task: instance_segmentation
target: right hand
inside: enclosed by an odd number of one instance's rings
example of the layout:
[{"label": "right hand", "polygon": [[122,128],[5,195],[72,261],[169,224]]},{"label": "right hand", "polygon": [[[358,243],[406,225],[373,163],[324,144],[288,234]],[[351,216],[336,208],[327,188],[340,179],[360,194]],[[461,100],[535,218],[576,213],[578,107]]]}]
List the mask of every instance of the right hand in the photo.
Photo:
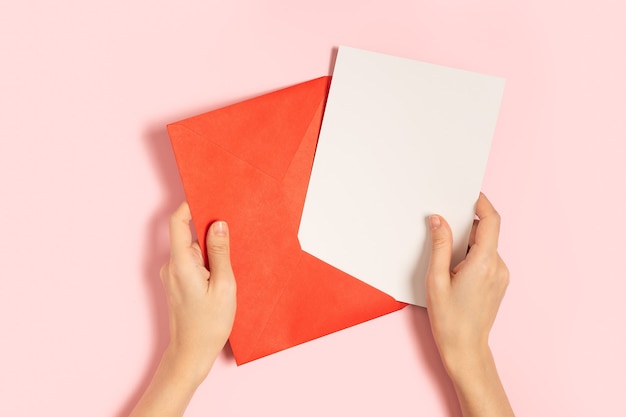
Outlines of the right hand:
[{"label": "right hand", "polygon": [[487,198],[481,193],[476,205],[476,213],[479,219],[474,224],[469,243],[470,248],[465,259],[451,270],[452,242],[452,234],[449,225],[441,216],[434,215],[429,218],[431,233],[432,251],[426,279],[427,309],[434,338],[448,372],[453,373],[460,369],[464,369],[489,354],[488,337],[509,281],[509,271],[497,251],[500,217]]}]

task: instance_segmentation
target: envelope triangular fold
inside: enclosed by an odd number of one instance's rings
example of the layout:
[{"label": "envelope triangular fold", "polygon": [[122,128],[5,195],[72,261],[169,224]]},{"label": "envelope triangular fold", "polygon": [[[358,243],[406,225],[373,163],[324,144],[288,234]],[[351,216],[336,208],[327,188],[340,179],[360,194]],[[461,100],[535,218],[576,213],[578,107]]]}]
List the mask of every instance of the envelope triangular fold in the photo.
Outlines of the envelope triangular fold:
[{"label": "envelope triangular fold", "polygon": [[[168,125],[168,129],[177,163],[198,236],[204,237],[210,223],[218,219],[227,220],[231,233],[231,258],[238,285],[238,308],[230,342],[237,363],[242,364],[402,308],[404,304],[396,302],[393,298],[305,253],[300,248],[297,235],[328,89],[329,77],[323,77]],[[205,252],[204,238],[199,238],[201,246]]]}]

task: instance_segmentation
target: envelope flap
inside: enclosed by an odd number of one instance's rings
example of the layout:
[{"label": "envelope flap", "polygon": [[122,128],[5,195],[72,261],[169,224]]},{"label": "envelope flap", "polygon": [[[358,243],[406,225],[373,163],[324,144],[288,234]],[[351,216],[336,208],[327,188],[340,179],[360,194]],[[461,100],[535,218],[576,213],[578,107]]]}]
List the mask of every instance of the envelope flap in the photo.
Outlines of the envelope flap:
[{"label": "envelope flap", "polygon": [[181,125],[192,130],[199,136],[211,141],[226,151],[247,162],[263,172],[277,179],[281,179],[288,167],[300,143],[291,139],[295,137],[300,138],[306,131],[310,122],[321,102],[325,101],[327,89],[320,86],[328,85],[329,76],[316,79],[241,102],[178,122],[167,127],[173,140],[176,136],[175,125]]},{"label": "envelope flap", "polygon": [[[248,356],[266,325],[279,298],[301,254],[295,233],[285,228],[284,220],[288,215],[289,206],[282,204],[281,181],[273,178],[250,164],[227,151],[181,124],[169,125],[175,155],[196,230],[197,236],[205,236],[209,225],[217,219],[226,220],[229,224],[231,239],[230,249],[232,266],[237,279],[237,311],[231,339],[231,346],[235,357]],[[206,263],[206,245],[204,239],[198,239]]]},{"label": "envelope flap", "polygon": [[[404,308],[406,304],[398,302],[388,295],[349,275],[319,260],[304,251],[294,273],[307,279],[290,279],[282,290],[279,298],[275,299],[271,315],[266,321],[262,330],[255,341],[253,350],[249,349],[242,352],[233,350],[238,365],[252,361],[289,347],[303,343]],[[231,334],[231,346],[236,346],[240,335],[236,333]]]},{"label": "envelope flap", "polygon": [[[238,310],[231,338],[232,353],[239,358],[254,355],[256,344],[287,284],[295,276],[294,270],[302,253],[296,235],[327,91],[329,77],[324,77],[169,125],[168,130],[187,199],[198,236],[204,236],[210,223],[219,218],[229,222],[231,233],[231,261],[237,277],[238,289]],[[238,120],[247,120],[243,125],[232,120],[238,112]],[[204,255],[205,251],[204,239],[199,240]]]},{"label": "envelope flap", "polygon": [[[168,129],[179,170],[198,236],[204,237],[209,224],[218,218],[229,222],[231,234],[231,262],[237,278],[237,312],[229,340],[238,365],[402,308],[403,304],[307,254],[302,251],[297,238],[297,232],[304,202],[323,113],[330,77],[323,77],[222,109],[169,125]],[[205,241],[201,238],[199,243],[205,253]]]}]

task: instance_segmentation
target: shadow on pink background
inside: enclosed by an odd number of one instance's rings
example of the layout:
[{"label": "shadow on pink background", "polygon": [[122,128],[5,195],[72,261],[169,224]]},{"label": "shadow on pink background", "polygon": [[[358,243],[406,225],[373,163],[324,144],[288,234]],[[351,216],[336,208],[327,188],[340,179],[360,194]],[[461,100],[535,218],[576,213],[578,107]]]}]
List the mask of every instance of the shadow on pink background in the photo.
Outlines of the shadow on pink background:
[{"label": "shadow on pink background", "polygon": [[167,225],[170,215],[185,198],[178,176],[175,160],[172,153],[167,132],[164,126],[161,124],[148,130],[145,136],[146,147],[151,154],[153,163],[160,177],[159,179],[166,193],[165,199],[150,218],[146,233],[144,268],[144,279],[146,291],[150,295],[151,309],[153,315],[152,332],[153,348],[150,354],[149,366],[144,372],[137,387],[119,413],[119,417],[127,416],[143,393],[159,363],[161,356],[169,341],[169,328],[167,308],[162,286],[159,277],[160,269],[169,256],[169,244],[158,236],[163,233],[163,225]]},{"label": "shadow on pink background", "polygon": [[[623,52],[625,6],[619,2],[513,1],[340,1],[298,2],[281,0],[216,2],[190,0],[168,4],[149,2],[33,2],[0,5],[0,192],[3,199],[0,220],[0,327],[3,333],[0,360],[0,415],[127,415],[149,380],[167,343],[167,313],[158,271],[168,258],[167,217],[184,198],[165,128],[165,124],[331,72],[336,46],[343,44],[501,76],[508,80],[483,188],[504,218],[499,249],[513,276],[489,341],[516,415],[553,416],[626,415],[622,395],[626,342],[621,330],[626,312],[621,260],[626,229],[624,189],[626,58]],[[312,416],[416,414],[434,416],[460,416],[454,393],[437,353],[424,309],[406,309],[239,367],[225,350],[190,405],[186,416]]]}]

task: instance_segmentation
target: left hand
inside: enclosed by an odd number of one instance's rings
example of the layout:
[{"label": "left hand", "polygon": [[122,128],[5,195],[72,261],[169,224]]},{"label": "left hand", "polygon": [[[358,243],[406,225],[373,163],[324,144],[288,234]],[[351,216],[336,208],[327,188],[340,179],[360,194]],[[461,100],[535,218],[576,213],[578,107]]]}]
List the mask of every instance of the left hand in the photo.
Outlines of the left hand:
[{"label": "left hand", "polygon": [[166,354],[188,365],[200,382],[206,377],[213,363],[229,337],[234,321],[236,306],[236,283],[230,260],[228,225],[223,221],[217,221],[210,225],[206,238],[209,269],[205,268],[200,246],[197,241],[193,243],[190,227],[191,215],[189,205],[185,202],[171,216],[170,225],[171,256],[169,262],[162,267],[160,275],[166,292],[169,313],[170,333],[170,343]]}]

